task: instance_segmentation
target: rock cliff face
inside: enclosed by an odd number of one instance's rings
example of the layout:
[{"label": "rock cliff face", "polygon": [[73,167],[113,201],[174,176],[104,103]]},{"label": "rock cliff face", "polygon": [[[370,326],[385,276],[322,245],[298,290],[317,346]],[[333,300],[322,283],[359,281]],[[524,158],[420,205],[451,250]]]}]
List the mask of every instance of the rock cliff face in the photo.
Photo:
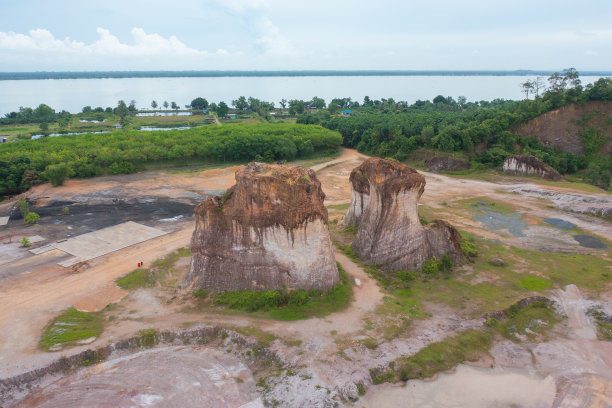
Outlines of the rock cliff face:
[{"label": "rock cliff face", "polygon": [[235,172],[236,184],[221,197],[209,197],[195,208],[196,227],[191,241],[192,261],[187,280],[194,287],[215,291],[286,289],[329,289],[338,282],[338,274],[327,224],[327,211],[323,203],[325,195],[314,172],[303,168],[257,163],[250,163],[247,167]]},{"label": "rock cliff face", "polygon": [[450,156],[439,156],[441,157],[436,157],[426,160],[425,163],[427,166],[429,171],[436,173],[443,171],[455,171],[466,170],[470,168],[470,163],[466,161],[462,160],[456,159]]},{"label": "rock cliff face", "polygon": [[371,157],[351,172],[350,179],[352,189],[351,204],[343,220],[348,227],[358,225],[358,231],[352,247],[362,260],[370,264],[380,264],[385,270],[399,270],[420,268],[422,264],[434,256],[438,259],[448,253],[454,262],[461,262],[462,253],[459,243],[460,237],[456,229],[444,221],[438,221],[424,228],[419,221],[417,206],[425,187],[425,179],[415,170],[400,163]]},{"label": "rock cliff face", "polygon": [[557,171],[547,165],[539,159],[533,156],[527,155],[529,156],[513,156],[506,158],[501,169],[504,173],[516,175],[532,175],[551,180],[562,180],[563,178]]}]

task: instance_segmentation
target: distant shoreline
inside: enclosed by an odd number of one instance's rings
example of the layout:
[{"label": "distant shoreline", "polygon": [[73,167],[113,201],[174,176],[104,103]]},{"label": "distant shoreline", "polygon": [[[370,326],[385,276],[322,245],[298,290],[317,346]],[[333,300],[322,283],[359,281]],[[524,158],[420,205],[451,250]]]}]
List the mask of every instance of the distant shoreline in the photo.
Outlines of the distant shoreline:
[{"label": "distant shoreline", "polygon": [[[0,80],[33,80],[56,79],[103,79],[110,78],[114,79],[123,78],[187,78],[210,77],[305,77],[309,76],[320,77],[359,76],[533,76],[537,75],[549,76],[555,72],[546,70],[516,70],[512,71],[496,70],[305,70],[283,71],[250,71],[228,70],[209,70],[207,71],[123,71],[49,72],[44,71],[38,72],[0,72]],[[580,76],[612,76],[612,71],[580,71]]]}]

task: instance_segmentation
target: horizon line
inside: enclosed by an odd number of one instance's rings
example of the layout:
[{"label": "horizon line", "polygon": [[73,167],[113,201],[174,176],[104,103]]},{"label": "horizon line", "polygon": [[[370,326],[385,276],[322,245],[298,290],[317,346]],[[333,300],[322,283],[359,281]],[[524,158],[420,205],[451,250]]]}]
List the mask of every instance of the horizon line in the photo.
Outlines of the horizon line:
[{"label": "horizon line", "polygon": [[[262,77],[333,76],[488,76],[517,76],[548,75],[564,71],[520,69],[516,70],[343,70],[336,69],[332,70],[145,70],[127,70],[67,71],[0,71],[0,80],[25,80],[48,79],[93,79],[116,78],[197,77]],[[584,76],[612,76],[612,71],[600,70],[586,70],[578,73]]]}]

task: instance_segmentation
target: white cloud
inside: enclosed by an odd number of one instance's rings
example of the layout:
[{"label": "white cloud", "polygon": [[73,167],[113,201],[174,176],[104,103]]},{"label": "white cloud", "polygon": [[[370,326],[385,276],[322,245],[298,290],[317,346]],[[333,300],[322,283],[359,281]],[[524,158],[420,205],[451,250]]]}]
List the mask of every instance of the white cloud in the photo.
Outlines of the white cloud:
[{"label": "white cloud", "polygon": [[269,0],[221,0],[220,4],[234,11],[241,13],[249,9],[255,9],[269,7]]},{"label": "white cloud", "polygon": [[256,39],[255,43],[261,46],[266,56],[294,56],[298,54],[297,50],[293,46],[289,40],[281,34],[280,29],[271,22],[269,18],[264,18],[260,23],[258,28],[260,32],[260,36]]},{"label": "white cloud", "polygon": [[26,51],[30,50],[47,51],[54,51],[72,49],[81,49],[85,46],[82,42],[73,41],[68,38],[62,41],[55,38],[49,30],[39,29],[30,30],[28,35],[17,33],[11,31],[7,32],[0,32],[0,50],[11,50]]},{"label": "white cloud", "polygon": [[123,43],[107,29],[97,28],[99,38],[91,44],[87,45],[81,42],[73,41],[68,38],[61,40],[56,39],[50,31],[43,29],[30,30],[28,35],[11,32],[0,32],[0,54],[4,51],[35,51],[52,53],[60,56],[64,54],[72,55],[141,56],[162,56],[166,57],[181,56],[206,56],[209,52],[190,48],[174,36],[167,38],[155,33],[148,34],[141,28],[132,28],[131,33],[133,44]]}]

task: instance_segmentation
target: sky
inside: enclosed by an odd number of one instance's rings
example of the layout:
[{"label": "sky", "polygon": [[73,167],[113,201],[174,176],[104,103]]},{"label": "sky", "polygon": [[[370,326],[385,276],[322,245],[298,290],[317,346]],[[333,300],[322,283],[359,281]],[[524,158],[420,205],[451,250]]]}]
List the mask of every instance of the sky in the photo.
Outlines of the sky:
[{"label": "sky", "polygon": [[573,67],[580,71],[597,70],[612,71],[612,0],[555,1],[541,0],[452,0],[403,1],[287,0],[112,0],[96,1],[70,0],[0,0],[0,71],[181,70],[513,70],[517,69],[556,70]]}]

